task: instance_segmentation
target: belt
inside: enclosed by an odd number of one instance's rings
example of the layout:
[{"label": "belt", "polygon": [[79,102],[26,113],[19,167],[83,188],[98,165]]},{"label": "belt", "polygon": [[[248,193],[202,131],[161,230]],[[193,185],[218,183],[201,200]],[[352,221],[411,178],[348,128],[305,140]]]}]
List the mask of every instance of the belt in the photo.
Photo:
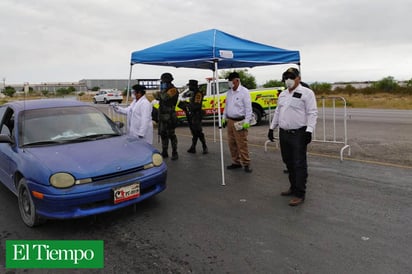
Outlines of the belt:
[{"label": "belt", "polygon": [[280,131],[282,131],[289,134],[295,134],[300,131],[305,131],[307,127],[306,126],[296,129],[286,129],[288,130],[280,128]]},{"label": "belt", "polygon": [[245,119],[245,116],[240,116],[242,117],[227,117],[228,119],[236,121],[241,121]]}]

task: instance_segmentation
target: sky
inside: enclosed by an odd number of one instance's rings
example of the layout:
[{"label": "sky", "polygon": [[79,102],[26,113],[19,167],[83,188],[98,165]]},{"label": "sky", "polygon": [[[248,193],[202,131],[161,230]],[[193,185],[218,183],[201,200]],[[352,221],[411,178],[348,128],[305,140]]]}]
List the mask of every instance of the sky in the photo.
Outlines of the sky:
[{"label": "sky", "polygon": [[[76,82],[82,79],[129,79],[131,52],[140,50],[193,33],[210,29],[217,29],[245,39],[268,45],[300,52],[302,80],[306,82],[329,82],[375,81],[391,76],[398,80],[412,80],[412,0],[319,0],[313,1],[297,0],[293,1],[243,0],[232,1],[220,0],[116,0],[0,0],[0,85],[5,84],[56,82]],[[206,70],[144,65],[133,65],[131,79],[158,78],[164,72],[172,72],[177,86],[184,85],[190,79],[202,80],[213,75],[211,71]],[[270,80],[280,80],[282,72],[292,65],[279,65],[253,68],[246,70],[256,78],[257,85],[261,85]]]}]

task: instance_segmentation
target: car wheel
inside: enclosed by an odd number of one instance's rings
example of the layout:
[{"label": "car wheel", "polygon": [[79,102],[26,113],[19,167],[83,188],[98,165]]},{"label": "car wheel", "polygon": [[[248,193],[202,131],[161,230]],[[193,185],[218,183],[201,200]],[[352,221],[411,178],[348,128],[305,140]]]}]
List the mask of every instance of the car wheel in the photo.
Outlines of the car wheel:
[{"label": "car wheel", "polygon": [[261,115],[262,117],[260,110],[258,108],[254,107],[253,107],[252,111],[252,115],[254,119],[257,122],[254,124],[252,124],[252,126],[255,125],[259,125],[261,121]]},{"label": "car wheel", "polygon": [[104,103],[107,104],[110,102],[105,98],[104,99]]},{"label": "car wheel", "polygon": [[93,98],[93,103],[96,104],[97,104],[97,102],[95,98]]},{"label": "car wheel", "polygon": [[37,215],[35,206],[29,190],[25,179],[23,178],[19,180],[18,187],[18,202],[20,214],[23,221],[27,226],[32,227],[39,225],[41,221],[40,217]]}]

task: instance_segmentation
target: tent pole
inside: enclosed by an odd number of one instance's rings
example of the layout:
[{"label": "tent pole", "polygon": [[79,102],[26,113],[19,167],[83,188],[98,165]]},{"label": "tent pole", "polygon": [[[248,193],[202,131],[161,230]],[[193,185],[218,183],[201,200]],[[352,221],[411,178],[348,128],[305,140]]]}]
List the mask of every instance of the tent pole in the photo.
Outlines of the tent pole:
[{"label": "tent pole", "polygon": [[130,95],[130,91],[131,79],[133,64],[130,64],[129,79],[128,78],[127,91],[126,101],[126,105],[127,107],[129,97]]},{"label": "tent pole", "polygon": [[221,113],[219,89],[218,76],[218,69],[217,60],[214,60],[215,69],[214,70],[214,78],[216,82],[216,89],[218,105],[218,114],[219,136],[220,144],[221,164],[222,184],[222,186],[225,186],[225,182],[224,165],[223,148],[222,129]]}]

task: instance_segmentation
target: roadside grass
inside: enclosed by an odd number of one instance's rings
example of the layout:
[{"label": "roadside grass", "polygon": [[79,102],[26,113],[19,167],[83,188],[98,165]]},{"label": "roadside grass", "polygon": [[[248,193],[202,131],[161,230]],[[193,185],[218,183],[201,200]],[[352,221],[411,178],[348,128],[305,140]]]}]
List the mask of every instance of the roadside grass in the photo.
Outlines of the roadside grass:
[{"label": "roadside grass", "polygon": [[336,98],[335,103],[335,107],[342,107],[344,102],[341,98],[345,99],[347,107],[358,108],[390,109],[408,110],[412,110],[412,95],[396,95],[387,93],[365,94],[353,94],[345,94],[323,95],[317,96],[318,100],[318,106],[322,106],[322,98],[325,98],[324,103],[326,107],[331,107],[334,101],[330,98]]}]

